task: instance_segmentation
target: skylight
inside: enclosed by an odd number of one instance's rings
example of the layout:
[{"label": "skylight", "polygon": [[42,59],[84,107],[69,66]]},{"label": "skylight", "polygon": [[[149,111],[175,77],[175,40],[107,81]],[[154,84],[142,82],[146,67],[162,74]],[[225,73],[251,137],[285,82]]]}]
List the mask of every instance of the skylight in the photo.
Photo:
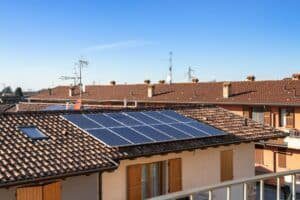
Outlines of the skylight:
[{"label": "skylight", "polygon": [[48,137],[41,132],[37,127],[33,126],[29,126],[25,127],[19,127],[20,130],[26,135],[30,138],[34,140],[36,140],[47,139]]}]

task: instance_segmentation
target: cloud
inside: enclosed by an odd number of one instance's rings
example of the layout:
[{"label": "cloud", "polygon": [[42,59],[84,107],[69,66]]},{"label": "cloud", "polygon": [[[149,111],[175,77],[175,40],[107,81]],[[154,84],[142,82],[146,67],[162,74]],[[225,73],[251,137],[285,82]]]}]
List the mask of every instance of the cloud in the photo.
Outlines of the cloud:
[{"label": "cloud", "polygon": [[100,51],[107,50],[118,49],[129,48],[145,46],[156,44],[154,42],[141,40],[126,40],[128,41],[123,41],[111,43],[105,44],[96,45],[85,48],[84,51]]}]

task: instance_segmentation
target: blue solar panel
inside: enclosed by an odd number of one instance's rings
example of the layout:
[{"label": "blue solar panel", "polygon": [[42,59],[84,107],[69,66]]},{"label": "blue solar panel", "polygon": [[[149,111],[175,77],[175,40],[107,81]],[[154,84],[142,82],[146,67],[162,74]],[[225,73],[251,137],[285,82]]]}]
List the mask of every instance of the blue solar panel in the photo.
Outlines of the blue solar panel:
[{"label": "blue solar panel", "polygon": [[226,133],[221,130],[209,125],[199,122],[196,121],[189,123],[189,125],[194,127],[205,132],[206,133],[207,133],[212,136],[219,135],[225,135]]},{"label": "blue solar panel", "polygon": [[121,128],[112,128],[111,130],[116,133],[129,140],[135,144],[139,144],[144,143],[154,142],[154,141],[144,136],[129,128],[125,127]]},{"label": "blue solar panel", "polygon": [[91,119],[95,121],[105,127],[119,127],[123,126],[123,125],[112,119],[111,118],[101,114],[87,114],[86,116]]},{"label": "blue solar panel", "polygon": [[161,122],[150,117],[149,117],[146,115],[140,112],[129,112],[125,113],[127,114],[132,117],[133,117],[138,120],[146,124],[161,124]]},{"label": "blue solar panel", "polygon": [[141,123],[136,120],[131,118],[132,117],[127,116],[123,113],[109,113],[106,115],[116,120],[117,121],[122,123],[126,125],[127,126],[131,126],[142,125]]},{"label": "blue solar panel", "polygon": [[164,115],[166,115],[178,121],[183,122],[190,122],[193,120],[191,119],[186,117],[175,112],[176,111],[168,110],[164,110],[160,112]]},{"label": "blue solar panel", "polygon": [[111,146],[120,146],[127,145],[131,144],[131,143],[116,135],[109,130],[105,129],[95,129],[91,130],[88,130],[89,133],[95,137],[99,139],[105,143]]},{"label": "blue solar panel", "polygon": [[30,138],[36,140],[49,138],[47,136],[42,133],[39,129],[33,126],[29,126],[27,127],[20,127],[19,129]]},{"label": "blue solar panel", "polygon": [[166,116],[156,111],[146,111],[148,112],[143,112],[143,113],[164,123],[176,123],[177,121]]},{"label": "blue solar panel", "polygon": [[187,139],[192,137],[170,126],[166,125],[153,125],[153,127],[171,136],[176,139]]},{"label": "blue solar panel", "polygon": [[76,114],[64,115],[65,118],[91,134],[110,146],[119,146],[136,145],[159,142],[176,140],[197,138],[213,136],[225,135],[226,133],[216,128],[209,125],[181,115],[171,110],[164,110],[162,111],[129,112],[100,113],[92,114]]},{"label": "blue solar panel", "polygon": [[88,119],[82,115],[78,114],[73,114],[69,115],[65,115],[64,117],[68,120],[75,124],[79,127],[85,129],[98,128],[102,128],[101,126],[94,122]]},{"label": "blue solar panel", "polygon": [[188,133],[196,137],[206,137],[209,135],[207,134],[206,134],[203,132],[192,127],[182,123],[177,123],[179,124],[172,124],[172,126],[186,133]]},{"label": "blue solar panel", "polygon": [[133,127],[133,129],[153,139],[156,141],[165,141],[172,140],[172,137],[168,136],[169,135],[164,134],[153,128],[148,126],[140,126],[138,127]]}]

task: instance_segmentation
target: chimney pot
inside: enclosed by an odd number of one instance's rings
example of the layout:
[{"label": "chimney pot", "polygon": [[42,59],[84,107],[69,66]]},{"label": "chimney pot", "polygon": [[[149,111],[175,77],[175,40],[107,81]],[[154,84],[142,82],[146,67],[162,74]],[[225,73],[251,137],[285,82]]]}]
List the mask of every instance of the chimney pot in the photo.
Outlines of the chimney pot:
[{"label": "chimney pot", "polygon": [[254,75],[250,75],[248,76],[247,76],[246,80],[249,81],[255,81],[256,77]]},{"label": "chimney pot", "polygon": [[154,96],[154,92],[155,86],[153,85],[148,85],[148,98],[152,98]]},{"label": "chimney pot", "polygon": [[199,81],[199,79],[197,78],[193,78],[192,81],[192,83],[198,83]]},{"label": "chimney pot", "polygon": [[292,80],[300,80],[300,73],[296,73],[292,75]]},{"label": "chimney pot", "polygon": [[112,85],[116,85],[116,81],[112,80],[114,81],[110,81],[111,86]]},{"label": "chimney pot", "polygon": [[147,79],[145,80],[144,81],[145,84],[150,84],[152,82],[148,79]]},{"label": "chimney pot", "polygon": [[229,98],[231,94],[231,83],[229,82],[224,82],[223,85],[223,98]]}]

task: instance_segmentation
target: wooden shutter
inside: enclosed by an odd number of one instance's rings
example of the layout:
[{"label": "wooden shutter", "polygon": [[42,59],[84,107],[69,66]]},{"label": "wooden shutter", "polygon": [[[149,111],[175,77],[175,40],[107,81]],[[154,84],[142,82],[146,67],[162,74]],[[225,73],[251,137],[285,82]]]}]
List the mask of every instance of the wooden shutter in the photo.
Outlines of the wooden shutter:
[{"label": "wooden shutter", "polygon": [[141,177],[141,165],[133,165],[127,167],[127,199],[130,200],[140,200],[142,196],[141,193],[141,184],[142,186]]},{"label": "wooden shutter", "polygon": [[284,153],[278,153],[278,167],[282,168],[286,168],[286,154]]},{"label": "wooden shutter", "polygon": [[252,111],[251,107],[247,106],[243,106],[243,117],[248,118],[252,118]]},{"label": "wooden shutter", "polygon": [[17,200],[43,200],[43,195],[42,186],[35,186],[37,187],[32,187],[18,188],[17,191]]},{"label": "wooden shutter", "polygon": [[231,150],[227,150],[225,151],[221,151],[221,160],[220,158],[221,167],[220,165],[221,171],[221,182],[231,180],[233,179],[233,151]]},{"label": "wooden shutter", "polygon": [[55,182],[57,183],[54,183],[43,186],[43,200],[61,200],[61,183],[59,182]]},{"label": "wooden shutter", "polygon": [[267,125],[271,125],[271,112],[269,107],[266,107],[264,111],[264,124]]},{"label": "wooden shutter", "polygon": [[176,158],[178,159],[173,159],[169,160],[168,165],[168,173],[169,189],[169,193],[176,192],[182,190],[182,173],[181,158]]},{"label": "wooden shutter", "polygon": [[264,164],[264,160],[263,149],[255,149],[255,163],[260,164],[264,165],[262,164]]},{"label": "wooden shutter", "polygon": [[287,109],[286,116],[286,128],[294,128],[294,109],[292,108],[287,108],[286,111]]}]

